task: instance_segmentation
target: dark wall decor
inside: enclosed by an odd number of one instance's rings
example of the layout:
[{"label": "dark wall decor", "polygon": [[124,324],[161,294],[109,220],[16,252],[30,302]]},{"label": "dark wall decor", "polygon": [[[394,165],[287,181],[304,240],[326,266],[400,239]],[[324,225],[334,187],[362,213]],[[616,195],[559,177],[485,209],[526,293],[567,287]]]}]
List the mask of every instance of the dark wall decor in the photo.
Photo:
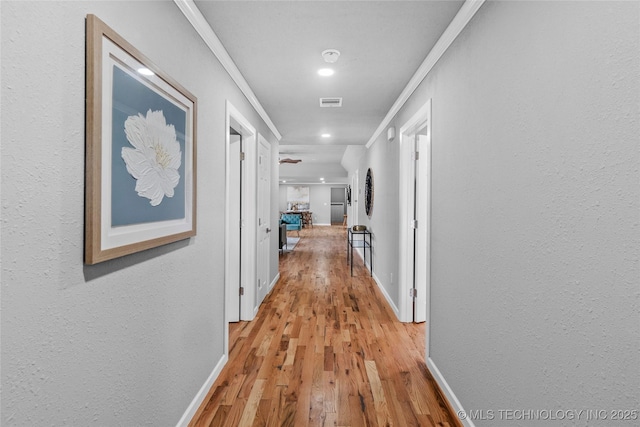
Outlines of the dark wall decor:
[{"label": "dark wall decor", "polygon": [[371,218],[373,210],[374,192],[374,186],[373,173],[370,167],[367,171],[365,183],[365,210],[368,217]]}]

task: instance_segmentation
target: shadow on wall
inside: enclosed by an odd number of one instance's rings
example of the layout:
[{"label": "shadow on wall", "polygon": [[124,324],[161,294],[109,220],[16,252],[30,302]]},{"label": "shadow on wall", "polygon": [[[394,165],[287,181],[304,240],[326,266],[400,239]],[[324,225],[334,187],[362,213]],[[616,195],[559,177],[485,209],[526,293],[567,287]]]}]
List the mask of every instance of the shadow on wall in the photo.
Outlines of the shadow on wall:
[{"label": "shadow on wall", "polygon": [[182,249],[190,245],[192,238],[189,238],[165,245],[122,257],[113,259],[97,264],[83,266],[83,273],[86,283],[114,272],[122,270],[163,255]]}]

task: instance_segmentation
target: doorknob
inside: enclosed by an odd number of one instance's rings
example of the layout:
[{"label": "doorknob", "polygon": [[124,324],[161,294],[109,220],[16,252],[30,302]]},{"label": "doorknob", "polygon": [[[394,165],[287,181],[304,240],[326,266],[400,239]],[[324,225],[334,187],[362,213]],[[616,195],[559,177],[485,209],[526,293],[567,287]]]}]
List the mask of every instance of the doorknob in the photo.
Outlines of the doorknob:
[{"label": "doorknob", "polygon": [[270,228],[266,228],[266,233],[270,233],[271,231],[271,229]]}]

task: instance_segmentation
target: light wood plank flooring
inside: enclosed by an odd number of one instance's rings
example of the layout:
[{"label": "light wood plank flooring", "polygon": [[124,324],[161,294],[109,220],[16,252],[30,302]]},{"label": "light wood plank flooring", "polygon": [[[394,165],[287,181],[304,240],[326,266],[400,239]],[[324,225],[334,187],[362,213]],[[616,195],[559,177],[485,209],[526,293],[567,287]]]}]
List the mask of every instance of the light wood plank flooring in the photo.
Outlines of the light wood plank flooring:
[{"label": "light wood plank flooring", "polygon": [[346,258],[346,230],[342,227],[317,227],[302,230],[300,241],[292,252],[280,255],[280,280],[265,300],[254,321],[232,324],[230,330],[230,355],[228,362],[192,421],[190,426],[435,426],[456,426],[461,424],[451,414],[439,393],[424,361],[425,324],[403,324],[398,321],[358,256],[354,256],[354,277],[351,277]]}]

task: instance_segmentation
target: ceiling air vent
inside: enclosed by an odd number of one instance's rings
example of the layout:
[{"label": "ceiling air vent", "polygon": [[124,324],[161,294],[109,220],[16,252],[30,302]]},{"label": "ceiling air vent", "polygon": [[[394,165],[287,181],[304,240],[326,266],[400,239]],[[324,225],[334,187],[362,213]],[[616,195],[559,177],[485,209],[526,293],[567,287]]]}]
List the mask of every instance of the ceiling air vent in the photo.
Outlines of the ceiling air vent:
[{"label": "ceiling air vent", "polygon": [[341,97],[339,98],[320,98],[320,107],[342,107],[342,99]]}]

